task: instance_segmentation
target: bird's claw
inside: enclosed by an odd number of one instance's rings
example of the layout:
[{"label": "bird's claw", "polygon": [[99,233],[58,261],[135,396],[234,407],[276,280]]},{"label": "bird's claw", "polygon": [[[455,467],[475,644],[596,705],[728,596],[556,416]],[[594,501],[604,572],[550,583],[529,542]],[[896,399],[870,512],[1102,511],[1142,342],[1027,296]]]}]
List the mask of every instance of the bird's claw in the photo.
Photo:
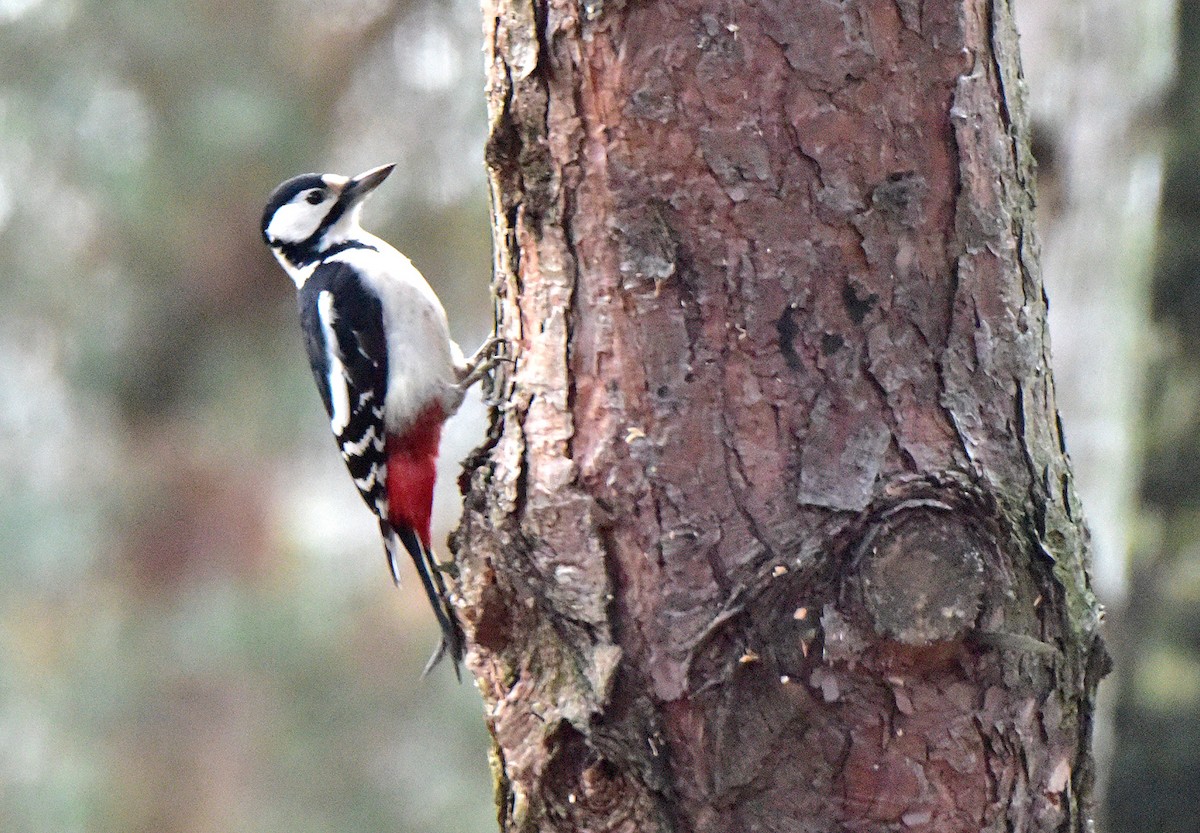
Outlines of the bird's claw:
[{"label": "bird's claw", "polygon": [[515,358],[504,353],[497,352],[496,348],[502,345],[507,347],[508,341],[500,335],[493,335],[487,339],[473,355],[464,364],[460,370],[457,384],[460,390],[465,391],[485,376],[500,363],[510,363],[515,364]]}]

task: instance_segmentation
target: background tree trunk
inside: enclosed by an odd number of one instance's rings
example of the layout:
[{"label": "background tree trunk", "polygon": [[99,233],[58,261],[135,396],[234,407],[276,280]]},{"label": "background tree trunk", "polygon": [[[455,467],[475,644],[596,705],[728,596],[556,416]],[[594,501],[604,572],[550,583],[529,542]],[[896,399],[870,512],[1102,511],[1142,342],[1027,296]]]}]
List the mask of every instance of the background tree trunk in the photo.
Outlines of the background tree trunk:
[{"label": "background tree trunk", "polygon": [[1178,77],[1160,114],[1168,127],[1169,162],[1164,190],[1163,221],[1152,295],[1155,326],[1141,436],[1145,444],[1140,496],[1147,523],[1139,530],[1127,604],[1129,615],[1118,620],[1118,657],[1123,659],[1117,708],[1117,751],[1109,791],[1109,830],[1115,833],[1191,833],[1200,817],[1200,794],[1193,788],[1200,765],[1200,646],[1196,624],[1200,619],[1200,594],[1197,590],[1197,543],[1200,526],[1200,409],[1200,281],[1200,250],[1196,226],[1200,216],[1200,48],[1200,4],[1180,3],[1178,16],[1180,41]]},{"label": "background tree trunk", "polygon": [[1122,0],[1035,0],[1017,5],[1022,51],[1030,80],[1030,110],[1038,160],[1039,210],[1045,277],[1053,302],[1050,318],[1060,405],[1065,417],[1074,472],[1086,507],[1094,545],[1096,591],[1108,607],[1119,607],[1127,591],[1130,542],[1136,518],[1143,384],[1149,364],[1150,285],[1162,181],[1164,132],[1159,110],[1175,65],[1175,0]]},{"label": "background tree trunk", "polygon": [[[1022,0],[1015,8],[1024,65],[1029,79],[1031,124],[1038,167],[1038,224],[1043,244],[1042,264],[1051,305],[1049,318],[1058,393],[1073,470],[1091,535],[1094,589],[1107,611],[1107,633],[1121,669],[1135,666],[1145,642],[1130,640],[1146,617],[1130,623],[1123,615],[1129,587],[1130,556],[1135,541],[1144,552],[1152,547],[1144,521],[1139,523],[1138,490],[1145,442],[1144,387],[1155,351],[1150,318],[1150,289],[1160,205],[1165,136],[1163,100],[1175,68],[1176,0]],[[1095,741],[1099,784],[1106,784],[1113,754],[1113,707],[1117,688],[1112,678],[1100,689]],[[1163,805],[1139,791],[1137,803]],[[1139,811],[1137,825],[1158,831]],[[1103,789],[1098,789],[1097,804],[1104,807]]]},{"label": "background tree trunk", "polygon": [[1045,312],[1032,227],[1031,161],[1009,4],[983,1],[648,3],[497,0],[486,9],[500,331],[514,343],[518,364],[502,383],[505,406],[470,470],[471,490],[456,541],[473,656],[494,734],[500,820],[503,830],[876,830],[892,825],[942,831],[1086,829],[1092,784],[1089,743],[1095,684],[1106,665],[1047,363]]}]

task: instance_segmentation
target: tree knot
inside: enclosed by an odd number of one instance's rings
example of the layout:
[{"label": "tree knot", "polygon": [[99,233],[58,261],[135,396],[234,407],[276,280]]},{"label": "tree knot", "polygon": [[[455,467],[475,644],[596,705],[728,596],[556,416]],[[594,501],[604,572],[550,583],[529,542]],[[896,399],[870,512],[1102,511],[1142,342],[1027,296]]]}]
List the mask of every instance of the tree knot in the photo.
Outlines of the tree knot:
[{"label": "tree knot", "polygon": [[988,538],[963,511],[935,499],[915,499],[895,505],[869,525],[855,550],[854,563],[863,603],[877,633],[908,645],[920,646],[957,639],[975,622],[984,601],[984,564]]}]

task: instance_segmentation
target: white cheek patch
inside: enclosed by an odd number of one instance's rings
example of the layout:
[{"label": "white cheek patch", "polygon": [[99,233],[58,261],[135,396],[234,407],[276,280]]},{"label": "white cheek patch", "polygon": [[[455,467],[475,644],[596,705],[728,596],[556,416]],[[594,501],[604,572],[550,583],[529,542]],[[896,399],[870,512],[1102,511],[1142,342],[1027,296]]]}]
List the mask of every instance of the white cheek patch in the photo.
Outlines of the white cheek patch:
[{"label": "white cheek patch", "polygon": [[297,243],[308,239],[318,229],[328,210],[331,198],[318,205],[309,205],[302,197],[298,200],[281,206],[274,214],[267,228],[267,235],[272,242],[289,243]]}]

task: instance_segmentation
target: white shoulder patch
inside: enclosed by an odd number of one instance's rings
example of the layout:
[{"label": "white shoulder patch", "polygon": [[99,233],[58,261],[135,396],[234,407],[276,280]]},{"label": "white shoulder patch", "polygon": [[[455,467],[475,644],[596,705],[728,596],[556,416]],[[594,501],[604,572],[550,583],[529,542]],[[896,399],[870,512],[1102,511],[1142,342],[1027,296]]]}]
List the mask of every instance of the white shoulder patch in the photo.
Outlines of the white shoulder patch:
[{"label": "white shoulder patch", "polygon": [[328,386],[332,411],[330,425],[335,436],[340,436],[347,426],[350,418],[349,389],[344,365],[340,357],[341,351],[334,329],[336,315],[333,306],[333,294],[326,289],[318,294],[317,309],[326,347],[328,368]]},{"label": "white shoulder patch", "polygon": [[302,267],[297,267],[290,263],[283,254],[281,249],[272,247],[272,250],[277,260],[281,265],[288,276],[292,279],[295,284],[297,289],[301,289],[320,263],[314,262]]}]

